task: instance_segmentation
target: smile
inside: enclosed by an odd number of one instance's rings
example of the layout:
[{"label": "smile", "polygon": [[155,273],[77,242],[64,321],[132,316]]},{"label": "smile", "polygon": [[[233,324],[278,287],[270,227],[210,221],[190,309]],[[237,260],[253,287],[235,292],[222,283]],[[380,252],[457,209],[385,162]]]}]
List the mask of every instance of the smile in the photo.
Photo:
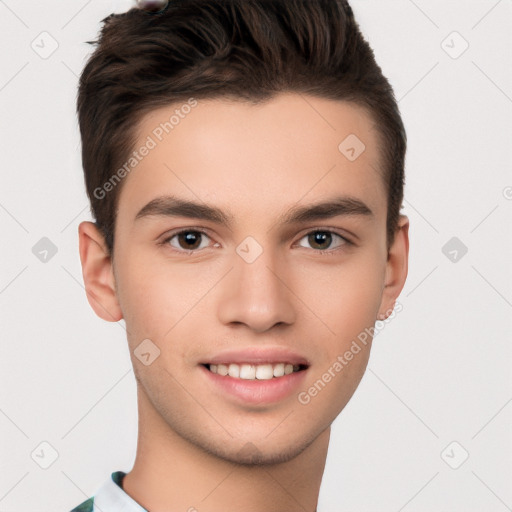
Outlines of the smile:
[{"label": "smile", "polygon": [[281,362],[270,364],[238,364],[234,363],[228,364],[205,364],[204,366],[212,373],[222,376],[228,376],[233,378],[237,378],[245,380],[268,380],[276,378],[281,378],[287,375],[307,369],[305,365],[294,365],[290,363]]}]

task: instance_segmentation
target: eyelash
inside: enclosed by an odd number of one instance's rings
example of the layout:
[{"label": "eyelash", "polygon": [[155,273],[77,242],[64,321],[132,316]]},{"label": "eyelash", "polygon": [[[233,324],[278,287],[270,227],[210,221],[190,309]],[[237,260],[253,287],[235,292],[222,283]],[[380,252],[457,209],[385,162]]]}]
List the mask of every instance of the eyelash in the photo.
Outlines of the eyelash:
[{"label": "eyelash", "polygon": [[[198,253],[204,249],[187,250],[183,249],[177,249],[169,245],[170,240],[179,235],[185,233],[200,233],[209,238],[211,238],[206,230],[202,228],[190,227],[192,228],[181,229],[170,234],[158,245],[167,246],[173,251],[184,254],[191,254]],[[335,235],[341,238],[343,242],[339,247],[333,249],[319,250],[311,249],[317,254],[321,256],[324,255],[330,255],[338,251],[343,250],[343,247],[347,245],[354,245],[354,243],[349,240],[344,236],[327,228],[315,228],[305,234],[298,240],[301,240],[309,235],[319,232]]]}]

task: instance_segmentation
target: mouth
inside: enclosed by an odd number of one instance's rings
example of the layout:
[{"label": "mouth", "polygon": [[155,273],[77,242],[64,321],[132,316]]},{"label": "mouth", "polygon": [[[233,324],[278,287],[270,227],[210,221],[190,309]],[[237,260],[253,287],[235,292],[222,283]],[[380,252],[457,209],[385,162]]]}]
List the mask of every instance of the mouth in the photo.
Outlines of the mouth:
[{"label": "mouth", "polygon": [[262,407],[288,400],[303,387],[311,366],[311,362],[303,356],[285,347],[273,346],[254,346],[227,350],[206,357],[198,364],[208,390],[222,400],[226,400],[243,407],[248,406]]},{"label": "mouth", "polygon": [[296,360],[293,365],[290,361],[271,362],[263,360],[254,361],[245,363],[242,358],[235,363],[217,359],[214,363],[204,363],[199,365],[205,380],[205,384],[210,391],[222,400],[226,400],[242,407],[250,406],[259,408],[277,404],[289,399],[303,387],[308,372],[309,364],[304,364]]},{"label": "mouth", "polygon": [[294,364],[287,362],[279,362],[275,363],[256,364],[244,363],[225,363],[217,364],[207,363],[202,365],[211,373],[224,377],[228,377],[250,381],[259,380],[269,380],[280,379],[291,374],[305,371],[309,367],[304,364]]}]

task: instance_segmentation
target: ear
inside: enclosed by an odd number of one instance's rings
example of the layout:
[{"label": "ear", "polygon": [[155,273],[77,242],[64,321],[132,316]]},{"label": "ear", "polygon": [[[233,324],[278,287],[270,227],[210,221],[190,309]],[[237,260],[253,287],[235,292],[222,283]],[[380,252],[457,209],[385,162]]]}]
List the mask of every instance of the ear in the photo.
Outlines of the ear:
[{"label": "ear", "polygon": [[116,322],[124,317],[118,302],[115,287],[115,282],[111,258],[103,236],[94,223],[85,221],[80,223],[78,230],[79,234],[79,248],[82,272],[88,302],[99,317],[110,322]]},{"label": "ear", "polygon": [[378,318],[383,320],[390,316],[394,308],[396,301],[404,286],[408,272],[409,236],[408,237],[409,221],[408,217],[400,214],[398,227],[395,236],[394,240],[388,252],[388,257],[386,265],[385,283]]}]

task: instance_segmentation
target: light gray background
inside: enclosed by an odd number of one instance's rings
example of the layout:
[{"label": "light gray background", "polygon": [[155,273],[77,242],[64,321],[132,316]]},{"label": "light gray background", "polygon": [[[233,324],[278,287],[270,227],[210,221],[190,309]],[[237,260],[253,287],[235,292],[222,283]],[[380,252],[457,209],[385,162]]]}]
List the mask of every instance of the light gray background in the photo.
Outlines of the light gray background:
[{"label": "light gray background", "polygon": [[[320,512],[433,512],[512,511],[512,388],[511,369],[512,245],[511,241],[512,199],[512,0],[351,0],[355,14],[397,96],[409,139],[405,212],[411,220],[410,272],[400,300],[404,310],[376,336],[368,370],[353,398],[335,422],[319,504]],[[78,253],[77,225],[90,218],[83,183],[75,105],[77,79],[92,48],[84,42],[96,38],[102,17],[131,7],[131,1],[74,0],[65,2],[0,0],[1,64],[0,68],[1,156],[0,220],[1,226],[0,295],[2,346],[0,361],[0,512],[65,512],[91,496],[112,471],[132,469],[136,444],[136,389],[122,321],[113,325],[97,318],[86,301]],[[59,249],[45,264],[33,254],[32,248],[45,236]],[[452,237],[457,237],[456,255],[443,248]],[[35,52],[50,51],[53,38],[59,46],[47,59]],[[465,39],[470,47],[459,57]]]}]

